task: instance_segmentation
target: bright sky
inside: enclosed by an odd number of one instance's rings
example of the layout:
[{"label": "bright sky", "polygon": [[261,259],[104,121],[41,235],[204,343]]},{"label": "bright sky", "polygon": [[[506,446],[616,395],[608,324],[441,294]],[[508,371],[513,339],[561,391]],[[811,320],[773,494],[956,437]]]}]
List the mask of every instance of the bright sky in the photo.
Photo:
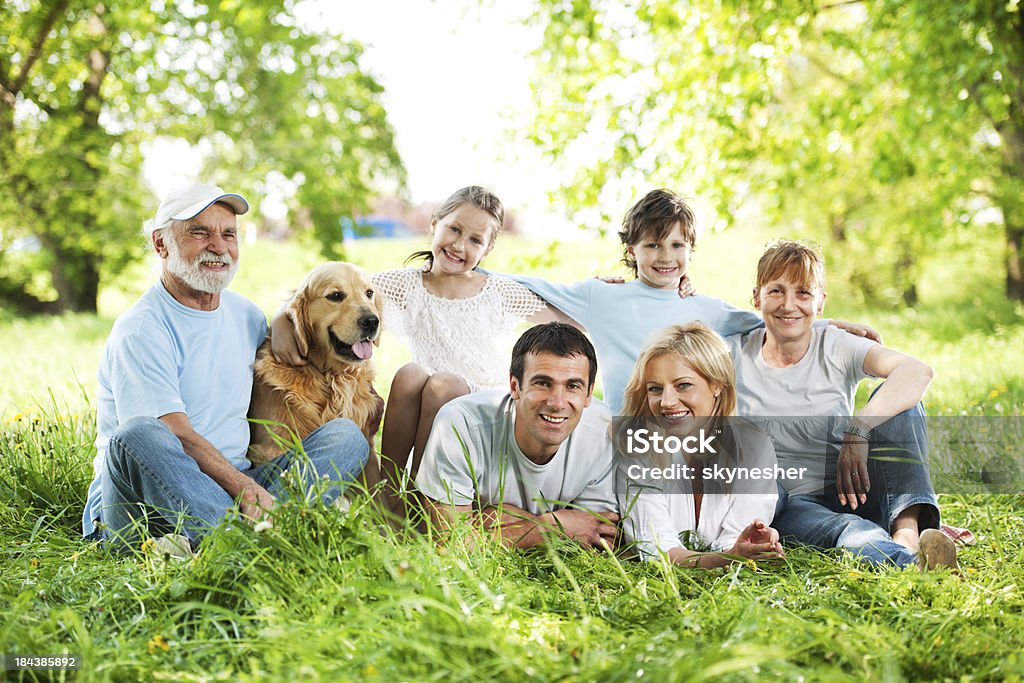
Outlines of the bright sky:
[{"label": "bright sky", "polygon": [[[367,46],[362,63],[385,87],[384,104],[396,133],[398,150],[407,167],[409,188],[413,201],[440,201],[462,186],[480,183],[495,192],[507,206],[516,210],[521,225],[534,230],[559,219],[548,210],[546,190],[556,184],[555,175],[528,144],[514,145],[506,131],[527,118],[531,101],[529,52],[539,41],[539,31],[526,27],[515,8],[525,9],[526,3],[502,2],[445,2],[425,0],[374,0],[366,3],[347,0],[306,0],[296,9],[300,23],[308,27],[326,26]],[[165,140],[153,145],[147,155],[146,175],[156,188],[174,187],[194,179],[175,175],[159,160],[172,153],[179,155],[189,150],[185,142]],[[270,215],[281,210],[272,199],[260,207]],[[192,164],[174,164],[174,168],[195,168]]]}]

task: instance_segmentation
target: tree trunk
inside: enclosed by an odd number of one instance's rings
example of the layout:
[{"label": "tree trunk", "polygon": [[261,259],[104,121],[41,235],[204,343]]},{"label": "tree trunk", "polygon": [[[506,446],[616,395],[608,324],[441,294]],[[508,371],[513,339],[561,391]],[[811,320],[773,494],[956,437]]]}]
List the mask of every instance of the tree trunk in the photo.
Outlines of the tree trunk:
[{"label": "tree trunk", "polygon": [[1024,241],[1024,227],[1018,219],[1017,214],[1004,211],[1004,219],[1007,245],[1006,262],[1006,295],[1009,299],[1024,303],[1024,252],[1022,248]]},{"label": "tree trunk", "polygon": [[842,243],[846,241],[846,224],[848,216],[845,212],[840,214],[830,214],[829,219],[831,238],[838,243]]},{"label": "tree trunk", "polygon": [[88,260],[83,265],[83,270],[79,284],[78,297],[75,303],[75,310],[83,312],[98,313],[98,300],[100,277],[97,267],[91,256],[86,255]]},{"label": "tree trunk", "polygon": [[909,239],[901,241],[899,256],[894,266],[894,280],[900,286],[903,303],[908,307],[914,307],[918,302],[918,293],[915,281],[917,277],[917,259]]},{"label": "tree trunk", "polygon": [[918,303],[919,299],[917,288],[915,283],[911,282],[904,286],[904,288],[901,295],[904,305],[912,309]]},{"label": "tree trunk", "polygon": [[69,248],[48,234],[40,234],[39,238],[43,245],[54,257],[50,268],[51,282],[58,295],[58,299],[49,306],[46,312],[59,313],[68,311],[92,313],[97,312],[97,304],[100,276],[96,255],[73,247]]},{"label": "tree trunk", "polygon": [[[1002,177],[997,190],[996,202],[1002,211],[1006,240],[1006,295],[1010,300],[1024,302],[1024,230],[1024,111],[1019,103],[1011,103],[1008,118],[993,123],[1001,138],[1003,154]],[[1024,28],[1018,16],[1016,29],[1024,36]],[[1019,85],[1024,81],[1024,75],[1018,72],[1015,79]]]},{"label": "tree trunk", "polygon": [[73,276],[69,276],[64,272],[68,261],[58,252],[54,252],[55,257],[54,261],[50,267],[51,278],[51,282],[58,295],[55,305],[55,312],[60,313],[74,309],[74,289]]},{"label": "tree trunk", "polygon": [[66,311],[97,313],[97,305],[99,281],[99,273],[93,262],[94,256],[77,250],[70,252],[55,251],[56,260],[51,269],[52,284],[58,293],[57,310],[61,312]]},{"label": "tree trunk", "polygon": [[[49,244],[55,259],[51,268],[52,283],[59,295],[58,302],[63,310],[93,313],[97,312],[97,303],[99,282],[98,255],[74,247],[66,248],[53,239]],[[103,101],[101,89],[111,57],[103,44],[108,30],[103,21],[106,9],[102,3],[97,3],[88,19],[88,32],[98,45],[90,50],[86,58],[87,73],[78,107],[82,122],[76,136],[81,142],[80,147],[87,151],[90,147],[100,152],[97,141],[106,140],[99,122]],[[83,160],[82,167],[92,184],[100,183],[101,172],[90,160],[87,152],[82,155]],[[91,225],[97,208],[93,207],[74,216],[86,226]]]},{"label": "tree trunk", "polygon": [[[1011,129],[1008,125],[1003,131],[1003,138],[1006,143],[1008,163],[1004,164],[1001,186],[996,198],[996,202],[1002,211],[1006,242],[1006,276],[1005,285],[1006,295],[1010,300],[1024,302],[1024,127]],[[1013,135],[1007,135],[1007,130],[1012,130]]]}]

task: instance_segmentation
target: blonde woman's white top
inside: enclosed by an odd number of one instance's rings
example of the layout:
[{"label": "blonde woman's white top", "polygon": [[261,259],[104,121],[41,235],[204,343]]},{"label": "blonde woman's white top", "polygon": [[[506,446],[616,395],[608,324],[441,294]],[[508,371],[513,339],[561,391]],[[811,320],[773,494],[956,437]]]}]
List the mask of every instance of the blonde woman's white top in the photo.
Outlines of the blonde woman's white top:
[{"label": "blonde woman's white top", "polygon": [[[629,458],[620,457],[616,487],[625,535],[645,560],[652,560],[674,548],[685,548],[684,537],[691,536],[690,550],[725,551],[731,548],[744,528],[757,518],[769,525],[773,519],[778,495],[775,483],[764,479],[731,486],[721,481],[705,481],[699,520],[696,513],[694,496],[687,486],[668,480],[657,480],[648,476],[642,479],[628,476]],[[738,462],[725,463],[716,458],[708,460],[695,468],[694,472],[718,464],[762,469],[775,467],[776,462],[773,445],[767,435],[751,425],[734,424],[728,428],[733,435],[735,452],[739,454]],[[682,459],[676,454],[672,461],[681,463]]]}]

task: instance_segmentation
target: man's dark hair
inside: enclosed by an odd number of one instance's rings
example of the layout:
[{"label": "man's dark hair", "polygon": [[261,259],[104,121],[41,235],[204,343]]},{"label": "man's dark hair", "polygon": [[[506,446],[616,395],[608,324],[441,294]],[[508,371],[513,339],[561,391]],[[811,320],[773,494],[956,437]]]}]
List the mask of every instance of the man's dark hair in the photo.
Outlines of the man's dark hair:
[{"label": "man's dark hair", "polygon": [[565,323],[553,322],[530,327],[518,340],[513,348],[510,372],[521,385],[524,381],[525,359],[528,354],[550,353],[560,357],[583,356],[589,361],[589,388],[594,386],[597,370],[597,361],[595,349],[588,338],[576,328]]}]

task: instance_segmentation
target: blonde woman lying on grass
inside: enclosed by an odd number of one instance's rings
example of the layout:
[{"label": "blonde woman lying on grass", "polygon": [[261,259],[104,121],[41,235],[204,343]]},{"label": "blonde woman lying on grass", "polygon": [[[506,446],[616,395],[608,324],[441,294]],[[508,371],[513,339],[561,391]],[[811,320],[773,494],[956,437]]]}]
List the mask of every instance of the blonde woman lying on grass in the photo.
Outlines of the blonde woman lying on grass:
[{"label": "blonde woman lying on grass", "polygon": [[[782,558],[784,554],[777,531],[770,526],[778,496],[774,480],[765,479],[726,482],[712,474],[729,467],[731,472],[774,471],[775,452],[767,436],[747,423],[726,417],[735,412],[736,394],[732,363],[725,341],[701,323],[666,327],[642,350],[625,391],[624,412],[628,417],[616,430],[616,440],[622,453],[617,487],[625,534],[645,559],[657,559],[663,552],[677,565],[708,568],[723,566],[737,560]],[[649,435],[657,431],[665,444],[674,443],[689,445],[653,458],[631,455],[631,447],[651,452],[651,440],[639,448],[639,430],[647,425]],[[687,452],[693,444],[705,444],[704,452]]]}]

